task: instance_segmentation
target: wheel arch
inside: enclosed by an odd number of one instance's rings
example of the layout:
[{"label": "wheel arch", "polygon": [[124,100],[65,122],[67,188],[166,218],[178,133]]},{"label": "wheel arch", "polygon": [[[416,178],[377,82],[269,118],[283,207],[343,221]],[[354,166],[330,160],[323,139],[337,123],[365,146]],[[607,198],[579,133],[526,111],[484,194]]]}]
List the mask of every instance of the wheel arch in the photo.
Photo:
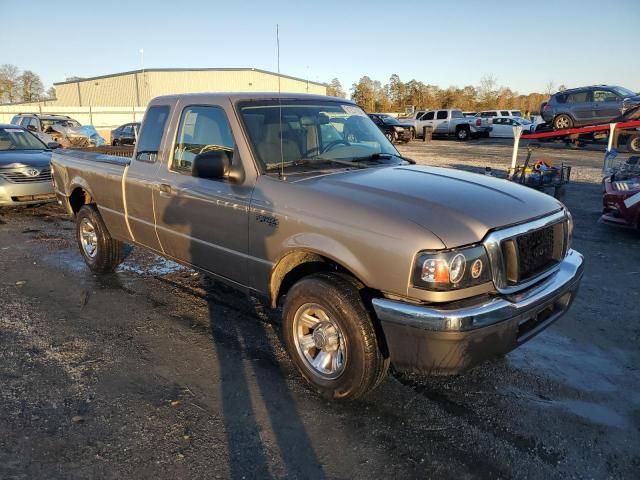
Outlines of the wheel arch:
[{"label": "wheel arch", "polygon": [[69,205],[74,215],[77,215],[80,209],[84,205],[94,203],[94,198],[92,194],[86,185],[75,183],[70,188],[70,194],[68,198]]},{"label": "wheel arch", "polygon": [[272,270],[269,285],[269,298],[272,308],[276,308],[279,301],[297,281],[304,277],[314,273],[327,272],[338,272],[348,275],[356,280],[366,287],[366,283],[362,279],[354,270],[345,266],[344,263],[328,255],[309,249],[296,249],[285,254],[276,262]]}]

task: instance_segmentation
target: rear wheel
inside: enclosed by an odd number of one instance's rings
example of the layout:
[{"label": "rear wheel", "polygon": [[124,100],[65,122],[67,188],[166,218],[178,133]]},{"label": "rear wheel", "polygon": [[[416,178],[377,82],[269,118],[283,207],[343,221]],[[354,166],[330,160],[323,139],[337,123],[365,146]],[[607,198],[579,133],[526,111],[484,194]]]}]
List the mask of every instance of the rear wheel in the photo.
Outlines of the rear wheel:
[{"label": "rear wheel", "polygon": [[561,114],[556,117],[553,122],[553,126],[555,130],[559,130],[572,128],[574,123],[572,118],[565,114]]},{"label": "rear wheel", "polygon": [[636,153],[640,153],[640,134],[634,134],[636,135],[632,135],[627,138],[627,149],[629,152]]},{"label": "rear wheel", "polygon": [[462,127],[456,131],[456,138],[461,141],[465,141],[469,139],[470,137],[470,133],[468,128]]},{"label": "rear wheel", "polygon": [[94,273],[109,273],[114,271],[124,258],[124,247],[123,243],[112,238],[107,229],[97,209],[94,205],[83,205],[76,216],[76,231],[79,248],[85,262]]},{"label": "rear wheel", "polygon": [[287,294],[283,314],[283,335],[288,352],[297,368],[312,388],[325,398],[332,399],[358,398],[378,386],[385,377],[390,360],[384,357],[379,347],[379,342],[369,313],[365,307],[358,290],[359,284],[353,279],[339,274],[321,273],[306,277],[295,284]]}]

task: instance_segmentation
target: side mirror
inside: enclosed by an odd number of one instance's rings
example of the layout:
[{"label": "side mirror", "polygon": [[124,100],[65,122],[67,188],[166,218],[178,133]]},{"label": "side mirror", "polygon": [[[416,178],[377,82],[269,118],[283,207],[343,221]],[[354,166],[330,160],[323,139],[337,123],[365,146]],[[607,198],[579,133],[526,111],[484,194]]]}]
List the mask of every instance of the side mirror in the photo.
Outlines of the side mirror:
[{"label": "side mirror", "polygon": [[219,150],[215,150],[199,154],[194,158],[192,168],[192,176],[200,178],[213,179],[222,179],[228,176],[231,164],[230,156],[230,152]]},{"label": "side mirror", "polygon": [[56,149],[60,147],[60,144],[57,142],[48,142],[47,144],[47,148],[50,149]]}]

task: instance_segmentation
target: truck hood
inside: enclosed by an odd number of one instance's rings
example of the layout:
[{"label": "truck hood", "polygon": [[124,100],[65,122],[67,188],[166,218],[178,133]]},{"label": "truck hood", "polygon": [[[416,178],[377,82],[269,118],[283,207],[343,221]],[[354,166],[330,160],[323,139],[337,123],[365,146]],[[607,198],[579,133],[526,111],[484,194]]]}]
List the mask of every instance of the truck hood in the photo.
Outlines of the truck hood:
[{"label": "truck hood", "polygon": [[[345,201],[376,209],[389,216],[405,218],[427,229],[439,238],[448,249],[480,242],[490,230],[519,223],[555,212],[562,208],[562,204],[550,196],[505,180],[446,168],[419,166],[398,166],[385,168],[372,168],[312,178],[307,180],[309,186],[326,194],[336,195]],[[380,230],[386,225],[379,225]]]},{"label": "truck hood", "polygon": [[7,168],[33,167],[37,168],[41,168],[49,166],[51,155],[51,151],[41,150],[6,150],[4,151],[0,151],[0,169]]}]

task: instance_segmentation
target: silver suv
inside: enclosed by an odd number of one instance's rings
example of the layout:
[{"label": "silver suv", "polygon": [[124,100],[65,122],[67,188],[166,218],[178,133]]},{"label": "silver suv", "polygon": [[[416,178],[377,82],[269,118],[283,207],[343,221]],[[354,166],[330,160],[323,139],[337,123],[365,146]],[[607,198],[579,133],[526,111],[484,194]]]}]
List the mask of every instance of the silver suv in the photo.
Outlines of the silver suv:
[{"label": "silver suv", "polygon": [[551,96],[548,102],[541,104],[541,114],[545,122],[552,123],[553,128],[557,130],[592,124],[605,123],[618,116],[625,110],[640,103],[640,96],[628,89],[617,86],[598,85],[565,90]]}]

